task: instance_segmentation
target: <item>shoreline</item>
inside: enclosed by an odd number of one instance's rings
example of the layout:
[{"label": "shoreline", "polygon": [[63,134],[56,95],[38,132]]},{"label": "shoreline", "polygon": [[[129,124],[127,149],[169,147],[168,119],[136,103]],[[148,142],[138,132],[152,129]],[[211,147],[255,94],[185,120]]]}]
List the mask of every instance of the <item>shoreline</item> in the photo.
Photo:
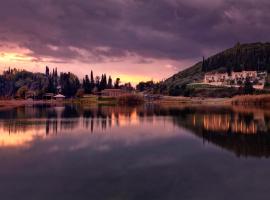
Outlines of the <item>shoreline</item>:
[{"label": "shoreline", "polygon": [[61,105],[65,103],[64,101],[62,102],[54,101],[38,100],[35,101],[31,100],[17,100],[11,99],[13,100],[0,100],[0,110],[10,109],[18,107],[26,106],[41,105]]},{"label": "shoreline", "polygon": [[[230,98],[213,98],[191,97],[187,97],[179,96],[175,97],[171,96],[163,96],[159,99],[151,101],[144,101],[145,104],[149,103],[168,106],[183,106],[181,105],[190,106],[195,105],[210,106],[225,106],[223,107],[230,106],[244,106],[266,108],[270,108],[270,95],[245,95],[241,96],[237,96]],[[0,100],[0,110],[7,109],[24,106],[45,105],[57,106],[62,105],[80,105],[84,106],[93,105],[117,105],[116,100],[112,98],[99,100],[97,99],[88,99],[80,98],[78,99],[54,100],[21,100],[17,99],[5,100]]]}]

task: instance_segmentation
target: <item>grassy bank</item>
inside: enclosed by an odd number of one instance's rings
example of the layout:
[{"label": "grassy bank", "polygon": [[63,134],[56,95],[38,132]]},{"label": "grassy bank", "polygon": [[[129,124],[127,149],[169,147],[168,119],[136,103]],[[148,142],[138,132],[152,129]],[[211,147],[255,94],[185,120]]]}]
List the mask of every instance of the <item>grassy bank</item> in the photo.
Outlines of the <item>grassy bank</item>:
[{"label": "grassy bank", "polygon": [[231,103],[234,105],[244,105],[255,106],[259,106],[270,107],[270,94],[263,94],[261,95],[246,95],[236,96],[232,98]]},{"label": "grassy bank", "polygon": [[127,95],[124,95],[117,98],[117,103],[120,105],[126,105],[130,106],[143,104],[144,103],[144,99],[143,96],[139,95],[131,94]]},{"label": "grassy bank", "polygon": [[142,96],[141,95],[131,94],[127,94],[129,95],[125,95],[117,97],[106,97],[102,96],[100,97],[92,95],[82,98],[78,98],[71,100],[70,99],[70,103],[85,105],[97,104],[110,105],[131,105],[129,106],[135,105],[139,105],[145,102]]},{"label": "grassy bank", "polygon": [[100,104],[109,104],[107,105],[115,104],[117,103],[116,98],[108,97],[100,97],[93,95],[89,95],[89,96],[81,98],[78,98],[70,100],[70,103],[85,105]]},{"label": "grassy bank", "polygon": [[180,104],[191,104],[189,105],[195,104],[212,105],[227,105],[231,104],[231,98],[210,98],[192,97],[184,97],[180,96],[178,97],[164,96],[164,97],[157,101],[155,103],[171,105]]}]

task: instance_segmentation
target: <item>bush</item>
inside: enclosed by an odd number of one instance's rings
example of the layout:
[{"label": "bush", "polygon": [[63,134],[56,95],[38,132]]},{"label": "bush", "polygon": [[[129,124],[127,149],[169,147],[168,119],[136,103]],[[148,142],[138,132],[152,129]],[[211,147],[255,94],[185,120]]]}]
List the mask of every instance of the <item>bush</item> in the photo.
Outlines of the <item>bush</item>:
[{"label": "bush", "polygon": [[270,105],[270,94],[264,94],[260,95],[243,95],[235,96],[232,100],[232,104],[235,105],[250,105],[263,106]]},{"label": "bush", "polygon": [[78,89],[76,93],[76,97],[80,98],[83,97],[85,92],[84,93],[84,89],[80,88],[81,89]]},{"label": "bush", "polygon": [[23,86],[19,88],[16,93],[16,96],[20,98],[25,98],[26,92],[28,91],[28,87],[27,86]]},{"label": "bush", "polygon": [[143,97],[139,95],[128,94],[130,95],[125,95],[118,97],[117,102],[118,100],[118,104],[123,105],[139,105],[143,103],[144,101]]}]

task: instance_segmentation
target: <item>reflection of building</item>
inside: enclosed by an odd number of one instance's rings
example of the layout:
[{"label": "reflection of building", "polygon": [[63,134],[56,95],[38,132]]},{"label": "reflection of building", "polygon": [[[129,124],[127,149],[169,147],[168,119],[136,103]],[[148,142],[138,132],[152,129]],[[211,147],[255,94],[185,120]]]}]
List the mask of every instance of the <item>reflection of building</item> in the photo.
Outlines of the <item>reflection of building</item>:
[{"label": "reflection of building", "polygon": [[247,119],[242,118],[236,115],[232,118],[230,115],[214,114],[210,114],[208,115],[204,115],[203,118],[203,128],[206,130],[220,132],[228,132],[246,134],[255,134],[257,133],[259,128],[261,128],[258,121]]},{"label": "reflection of building", "polygon": [[65,96],[61,94],[58,94],[54,96],[54,99],[59,100],[64,100],[65,98]]},{"label": "reflection of building", "polygon": [[39,107],[32,107],[16,108],[16,118],[11,120],[10,119],[0,120],[0,144],[7,145],[22,145],[35,139],[35,137],[43,137],[52,135],[69,133],[73,132],[76,133],[81,131],[90,129],[90,132],[102,130],[113,127],[124,127],[132,125],[136,125],[140,122],[136,108],[110,107],[94,107],[88,110],[77,110],[76,108],[67,106],[61,107],[46,108],[46,113],[43,107]]},{"label": "reflection of building", "polygon": [[265,84],[265,81],[267,76],[267,72],[263,71],[262,72],[256,71],[244,71],[240,72],[233,72],[229,75],[228,73],[206,73],[204,79],[204,83],[217,86],[227,86],[238,87],[242,85],[247,79],[252,83],[253,83],[254,88],[259,89],[263,89]]}]

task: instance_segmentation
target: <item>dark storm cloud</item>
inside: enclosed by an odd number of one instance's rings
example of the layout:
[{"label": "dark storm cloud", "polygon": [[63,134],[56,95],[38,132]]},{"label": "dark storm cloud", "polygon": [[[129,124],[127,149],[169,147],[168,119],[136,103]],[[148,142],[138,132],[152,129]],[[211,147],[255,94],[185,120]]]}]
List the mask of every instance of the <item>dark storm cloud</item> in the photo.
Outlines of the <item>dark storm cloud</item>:
[{"label": "dark storm cloud", "polygon": [[0,42],[5,43],[14,43],[24,48],[31,50],[31,55],[37,59],[45,57],[62,60],[76,59],[82,61],[101,62],[105,60],[122,59],[128,56],[140,56],[146,59],[161,58],[179,60],[196,58],[215,51],[231,46],[238,41],[245,42],[265,41],[269,40],[270,30],[268,23],[270,19],[270,4],[268,0],[191,0],[187,1],[181,0],[93,0],[89,1],[81,0],[10,0],[1,2],[0,11]]}]

